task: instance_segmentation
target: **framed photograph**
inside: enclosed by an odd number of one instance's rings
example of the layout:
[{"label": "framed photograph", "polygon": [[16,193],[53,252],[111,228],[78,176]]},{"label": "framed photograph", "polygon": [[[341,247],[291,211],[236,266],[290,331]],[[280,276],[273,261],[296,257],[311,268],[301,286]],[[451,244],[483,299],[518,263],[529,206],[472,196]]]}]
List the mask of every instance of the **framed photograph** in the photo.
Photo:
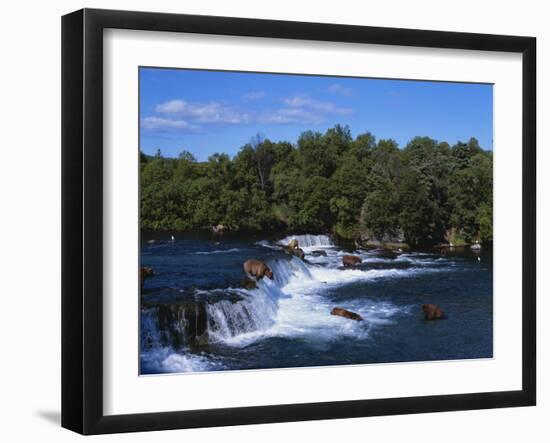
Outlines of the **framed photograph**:
[{"label": "framed photograph", "polygon": [[62,258],[62,426],[83,434],[93,434],[536,405],[536,321],[535,38],[236,18],[83,9],[62,19]]}]

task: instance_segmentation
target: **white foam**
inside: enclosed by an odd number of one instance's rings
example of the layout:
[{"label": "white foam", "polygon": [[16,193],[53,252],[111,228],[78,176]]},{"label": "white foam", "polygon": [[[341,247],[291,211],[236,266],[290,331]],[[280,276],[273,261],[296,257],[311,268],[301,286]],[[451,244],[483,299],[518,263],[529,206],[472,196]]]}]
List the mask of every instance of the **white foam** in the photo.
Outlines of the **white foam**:
[{"label": "white foam", "polygon": [[234,336],[267,329],[273,324],[277,311],[280,291],[277,287],[277,292],[258,289],[250,291],[243,291],[243,300],[237,302],[233,302],[225,300],[207,306],[208,316],[208,325],[209,339],[213,342],[222,342],[227,340]]},{"label": "white foam", "polygon": [[421,273],[437,272],[441,270],[437,268],[426,268],[420,269],[416,268],[402,269],[370,269],[366,270],[356,269],[347,269],[343,270],[320,267],[311,269],[312,276],[317,280],[328,284],[337,285],[346,284],[357,281],[366,281],[383,278],[405,278],[412,277]]},{"label": "white foam", "polygon": [[168,372],[200,372],[218,369],[222,369],[224,367],[220,364],[212,361],[213,360],[201,355],[172,353],[165,359],[161,363],[162,367]]},{"label": "white foam", "polygon": [[256,245],[269,248],[272,249],[280,249],[280,246],[276,246],[271,243],[267,240],[263,240],[255,242]]},{"label": "white foam", "polygon": [[195,354],[185,351],[177,352],[168,347],[162,347],[142,352],[141,357],[144,363],[148,366],[154,368],[158,371],[163,372],[170,372],[174,373],[183,372],[200,372],[225,369],[225,365],[221,362],[219,358],[203,353],[199,354]]},{"label": "white foam", "polygon": [[237,248],[232,248],[230,249],[223,250],[203,251],[199,251],[194,253],[194,254],[201,255],[220,254],[237,252],[241,250]]}]

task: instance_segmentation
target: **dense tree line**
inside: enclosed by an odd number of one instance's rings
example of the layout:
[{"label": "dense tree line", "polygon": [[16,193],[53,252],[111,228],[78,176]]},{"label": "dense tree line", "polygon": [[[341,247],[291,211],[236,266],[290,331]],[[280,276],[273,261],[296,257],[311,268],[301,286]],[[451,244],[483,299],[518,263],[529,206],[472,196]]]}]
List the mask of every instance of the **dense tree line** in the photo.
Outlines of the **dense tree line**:
[{"label": "dense tree line", "polygon": [[164,158],[159,151],[152,158],[141,153],[141,228],[156,230],[188,230],[222,224],[231,230],[250,231],[272,231],[285,229],[289,231],[314,233],[329,232],[344,238],[368,238],[388,241],[403,238],[412,246],[423,246],[448,241],[457,244],[492,240],[492,152],[483,150],[475,139],[453,145],[426,137],[416,137],[401,150],[394,140],[377,140],[369,132],[353,138],[348,127],[338,125],[323,133],[308,131],[302,133],[295,145],[287,142],[276,143],[256,137],[232,158],[225,154],[214,154],[205,162],[198,162],[189,152],[183,151],[178,158]]}]

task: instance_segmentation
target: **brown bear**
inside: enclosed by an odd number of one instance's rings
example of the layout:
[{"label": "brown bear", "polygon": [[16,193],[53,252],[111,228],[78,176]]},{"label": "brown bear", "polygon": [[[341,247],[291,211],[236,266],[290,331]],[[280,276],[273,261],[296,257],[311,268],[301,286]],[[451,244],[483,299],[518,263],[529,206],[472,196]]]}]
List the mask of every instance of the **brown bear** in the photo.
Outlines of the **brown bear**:
[{"label": "brown bear", "polygon": [[358,321],[363,321],[363,317],[358,314],[339,307],[336,307],[331,310],[331,315],[341,316],[350,319]]},{"label": "brown bear", "polygon": [[299,245],[298,240],[294,239],[289,242],[287,246],[283,246],[284,251],[289,254],[297,257],[301,259],[302,260],[304,260],[305,256],[305,252],[300,248],[299,249]]},{"label": "brown bear", "polygon": [[287,246],[288,249],[295,249],[299,247],[299,245],[298,240],[294,239],[292,239]]},{"label": "brown bear", "polygon": [[140,270],[140,283],[142,290],[143,288],[144,282],[146,278],[149,278],[154,276],[154,272],[152,268],[150,267],[141,267]]},{"label": "brown bear", "polygon": [[225,225],[221,224],[218,224],[214,226],[213,225],[212,229],[214,233],[222,233],[224,232],[226,228]]},{"label": "brown bear", "polygon": [[271,269],[264,263],[260,261],[252,259],[248,259],[250,260],[245,261],[243,265],[244,272],[256,278],[257,281],[266,276],[273,281],[273,273]]},{"label": "brown bear", "polygon": [[362,262],[362,260],[360,257],[352,255],[344,255],[342,258],[342,262],[344,267],[352,267]]},{"label": "brown bear", "polygon": [[428,320],[440,319],[444,317],[444,312],[437,305],[433,304],[422,304],[422,309],[425,315],[425,319]]}]

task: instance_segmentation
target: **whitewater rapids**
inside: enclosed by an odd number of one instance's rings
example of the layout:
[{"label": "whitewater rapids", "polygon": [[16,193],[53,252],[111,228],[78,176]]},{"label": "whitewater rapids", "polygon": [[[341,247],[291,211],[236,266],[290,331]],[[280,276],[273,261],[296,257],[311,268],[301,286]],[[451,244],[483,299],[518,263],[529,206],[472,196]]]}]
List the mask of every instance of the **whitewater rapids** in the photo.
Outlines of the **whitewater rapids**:
[{"label": "whitewater rapids", "polygon": [[[345,337],[355,340],[367,338],[371,328],[392,323],[394,315],[410,313],[411,306],[397,306],[388,301],[383,302],[370,299],[366,288],[360,296],[343,302],[341,307],[360,314],[366,321],[358,322],[329,314],[336,303],[324,294],[339,287],[386,278],[407,278],[421,273],[436,272],[441,269],[442,259],[420,254],[403,254],[395,259],[387,259],[365,251],[355,252],[362,257],[364,267],[353,269],[342,269],[341,260],[345,252],[336,247],[327,235],[303,235],[286,237],[275,243],[264,241],[256,243],[263,247],[277,249],[294,239],[298,240],[300,247],[306,251],[306,263],[295,257],[283,256],[267,261],[274,274],[274,280],[261,279],[255,289],[230,288],[233,293],[239,296],[239,300],[222,300],[205,304],[208,344],[240,349],[270,338],[293,338],[318,342],[328,342]],[[143,361],[155,364],[164,372],[187,372],[224,369],[224,362],[206,350],[191,352],[188,346],[180,340],[174,341],[173,336],[181,338],[189,317],[183,310],[190,308],[186,305],[179,308],[183,312],[175,313],[169,325],[161,324],[162,317],[156,307],[144,309],[141,316],[141,328]],[[240,250],[232,248],[227,250],[199,251],[194,254],[227,255]],[[368,265],[387,264],[392,262],[403,266],[377,269]],[[310,255],[314,250],[323,250],[326,255]],[[229,290],[221,288],[209,292],[221,292]],[[196,292],[204,294],[209,290]]]}]

